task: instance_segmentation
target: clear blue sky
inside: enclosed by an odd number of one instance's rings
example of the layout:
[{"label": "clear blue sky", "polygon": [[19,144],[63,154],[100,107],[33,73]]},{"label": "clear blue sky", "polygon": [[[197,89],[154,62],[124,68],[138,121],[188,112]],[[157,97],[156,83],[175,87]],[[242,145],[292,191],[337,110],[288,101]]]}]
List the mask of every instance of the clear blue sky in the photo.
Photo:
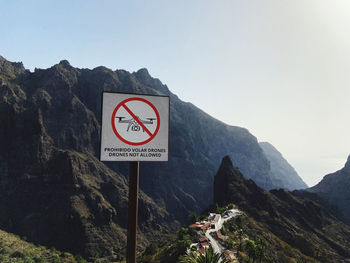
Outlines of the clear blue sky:
[{"label": "clear blue sky", "polygon": [[28,69],[49,67],[66,58],[74,67],[91,68],[101,65],[114,69],[125,69],[131,71],[146,67],[153,76],[158,78],[183,100],[191,102],[213,116],[229,124],[246,127],[261,141],[268,141],[277,147],[309,185],[317,183],[325,174],[341,168],[350,152],[350,102],[350,2],[346,0],[230,0],[214,1],[194,0],[168,1],[162,0],[124,1],[82,0],[60,1],[32,1],[0,0],[1,5],[0,44],[0,54],[11,61],[22,61]]}]

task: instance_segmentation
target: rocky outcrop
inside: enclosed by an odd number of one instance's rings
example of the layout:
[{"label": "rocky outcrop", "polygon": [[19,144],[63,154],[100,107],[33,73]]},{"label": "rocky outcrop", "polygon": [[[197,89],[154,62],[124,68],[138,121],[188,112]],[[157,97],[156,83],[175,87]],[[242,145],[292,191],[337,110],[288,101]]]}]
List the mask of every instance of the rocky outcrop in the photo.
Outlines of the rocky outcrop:
[{"label": "rocky outcrop", "polygon": [[[93,112],[88,109],[72,91],[72,87],[76,82],[79,72],[71,67],[66,61],[48,70],[38,70],[34,73],[16,69],[19,65],[6,62],[6,73],[0,74],[2,81],[0,90],[0,227],[7,230],[26,237],[29,241],[70,251],[89,258],[108,257],[112,259],[118,253],[123,253],[126,245],[127,205],[127,181],[125,177],[107,167],[96,158],[99,144],[100,125]],[[159,206],[148,196],[141,191],[139,206],[140,219],[139,224],[139,244],[144,247],[148,241],[157,240],[171,230],[170,224],[177,224],[163,207]]]},{"label": "rocky outcrop", "polygon": [[221,165],[214,179],[214,201],[221,206],[231,203],[237,205],[239,209],[243,211],[257,222],[261,224],[272,233],[291,246],[298,249],[305,255],[316,259],[322,262],[346,262],[350,257],[350,227],[334,217],[331,208],[324,202],[314,194],[308,193],[304,191],[294,192],[288,192],[281,189],[277,190],[266,191],[259,187],[251,180],[245,179],[240,171],[232,165],[229,157],[225,157],[222,161]]},{"label": "rocky outcrop", "polygon": [[342,169],[334,173],[326,175],[318,184],[313,187],[309,188],[308,191],[316,193],[330,204],[337,208],[337,212],[341,218],[345,220],[350,225],[350,154],[345,165]]},{"label": "rocky outcrop", "polygon": [[[212,201],[211,188],[214,173],[218,166],[222,157],[228,154],[234,162],[245,174],[248,178],[252,178],[261,186],[271,190],[274,186],[268,176],[270,165],[258,144],[257,139],[244,128],[229,126],[213,118],[191,104],[182,101],[157,79],[152,78],[145,68],[131,74],[123,70],[113,71],[104,67],[99,67],[92,70],[74,68],[66,61],[62,61],[48,70],[38,69],[27,78],[21,86],[25,85],[35,94],[35,98],[41,105],[46,128],[55,146],[64,149],[72,149],[79,152],[86,151],[98,157],[101,105],[101,92],[105,91],[170,95],[171,100],[170,133],[170,157],[168,163],[142,164],[141,169],[140,186],[144,192],[150,196],[183,223],[187,220],[187,215],[192,211],[199,211],[204,208]],[[106,163],[110,168],[121,174],[127,174],[127,165],[120,163]]]},{"label": "rocky outcrop", "polygon": [[[15,76],[17,76],[26,72],[25,67],[24,69],[23,63],[20,62],[16,63],[10,62],[1,56],[0,57],[0,71],[2,76],[12,79],[17,77]],[[1,77],[0,80],[2,79]]]},{"label": "rocky outcrop", "polygon": [[[213,201],[212,191],[213,175],[220,163],[222,156],[229,155],[235,165],[249,178],[253,179],[259,186],[269,189],[276,187],[269,176],[270,165],[255,137],[246,129],[227,125],[213,118],[190,103],[183,102],[175,95],[159,80],[151,77],[145,68],[133,73],[122,70],[111,70],[101,66],[92,70],[73,68],[66,59],[48,69],[37,69],[33,72],[26,71],[22,64],[9,62],[0,56],[0,207],[2,212],[0,216],[0,227],[7,229],[25,236],[31,240],[78,252],[91,257],[115,253],[124,244],[126,215],[125,211],[127,164],[114,162],[102,163],[98,161],[101,120],[101,91],[170,95],[170,154],[168,163],[141,163],[140,187],[142,191],[140,203],[140,227],[142,240],[140,244],[167,232],[168,226],[175,226],[177,221],[186,222],[190,212],[203,210]],[[70,227],[64,227],[67,223]]]},{"label": "rocky outcrop", "polygon": [[308,187],[306,183],[302,180],[295,170],[287,161],[282,155],[274,146],[267,142],[260,142],[259,144],[268,160],[270,161],[270,166],[271,168],[269,172],[269,176],[275,188],[282,188],[286,190],[306,189]]}]

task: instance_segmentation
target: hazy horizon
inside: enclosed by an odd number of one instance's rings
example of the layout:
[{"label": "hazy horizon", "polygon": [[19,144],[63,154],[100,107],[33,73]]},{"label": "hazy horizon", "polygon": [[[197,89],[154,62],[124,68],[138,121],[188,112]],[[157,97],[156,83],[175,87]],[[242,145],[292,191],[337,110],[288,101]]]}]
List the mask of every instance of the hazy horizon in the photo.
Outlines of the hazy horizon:
[{"label": "hazy horizon", "polygon": [[230,125],[245,127],[260,141],[267,141],[278,149],[309,186],[316,184],[326,175],[342,168],[350,152],[350,124],[346,120],[350,112],[348,100],[350,95],[348,70],[350,66],[350,16],[350,2],[345,0],[327,1],[318,0],[302,1],[273,0],[253,1],[178,1],[174,2],[156,1],[131,1],[126,3],[121,1],[62,1],[58,2],[38,1],[34,4],[24,1],[8,1],[3,4],[3,20],[8,22],[1,25],[0,55],[11,61],[22,61],[27,69],[47,68],[66,58],[73,66],[81,68],[92,68],[102,65],[112,69],[134,71],[146,67],[152,76],[158,78],[183,100],[192,103],[214,117]]}]

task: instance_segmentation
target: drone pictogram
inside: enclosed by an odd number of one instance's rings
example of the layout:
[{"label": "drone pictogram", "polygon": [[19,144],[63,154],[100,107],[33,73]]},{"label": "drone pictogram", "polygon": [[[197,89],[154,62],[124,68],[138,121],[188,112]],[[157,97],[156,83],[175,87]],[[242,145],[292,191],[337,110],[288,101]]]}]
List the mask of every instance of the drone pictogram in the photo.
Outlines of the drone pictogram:
[{"label": "drone pictogram", "polygon": [[[128,123],[127,129],[127,133],[131,127],[131,131],[135,131],[137,132],[141,130],[141,127],[142,129],[142,131],[145,132],[144,128],[142,127],[140,126],[139,122],[140,122],[147,125],[152,124],[154,124],[154,120],[156,120],[156,118],[146,118],[146,120],[142,120],[139,116],[135,116],[135,118],[133,118],[125,120],[126,117],[117,117],[119,116],[115,117],[118,119],[118,123]],[[137,119],[137,120],[135,119],[136,117]]]},{"label": "drone pictogram", "polygon": [[158,111],[152,103],[145,99],[137,97],[132,97],[121,101],[114,109],[112,114],[111,119],[112,128],[114,132],[118,139],[127,144],[135,146],[144,145],[153,140],[156,136],[159,130],[160,124],[160,119]]}]

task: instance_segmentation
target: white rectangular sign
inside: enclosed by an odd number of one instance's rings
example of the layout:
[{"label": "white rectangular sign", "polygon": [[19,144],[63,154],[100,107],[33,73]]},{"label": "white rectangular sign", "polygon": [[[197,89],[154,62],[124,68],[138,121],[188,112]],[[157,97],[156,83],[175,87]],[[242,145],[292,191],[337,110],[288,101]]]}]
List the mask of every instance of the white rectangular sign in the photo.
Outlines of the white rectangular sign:
[{"label": "white rectangular sign", "polygon": [[145,95],[102,92],[102,117],[101,142],[100,161],[168,161],[169,114],[169,106],[170,100],[168,96],[161,96]]}]

